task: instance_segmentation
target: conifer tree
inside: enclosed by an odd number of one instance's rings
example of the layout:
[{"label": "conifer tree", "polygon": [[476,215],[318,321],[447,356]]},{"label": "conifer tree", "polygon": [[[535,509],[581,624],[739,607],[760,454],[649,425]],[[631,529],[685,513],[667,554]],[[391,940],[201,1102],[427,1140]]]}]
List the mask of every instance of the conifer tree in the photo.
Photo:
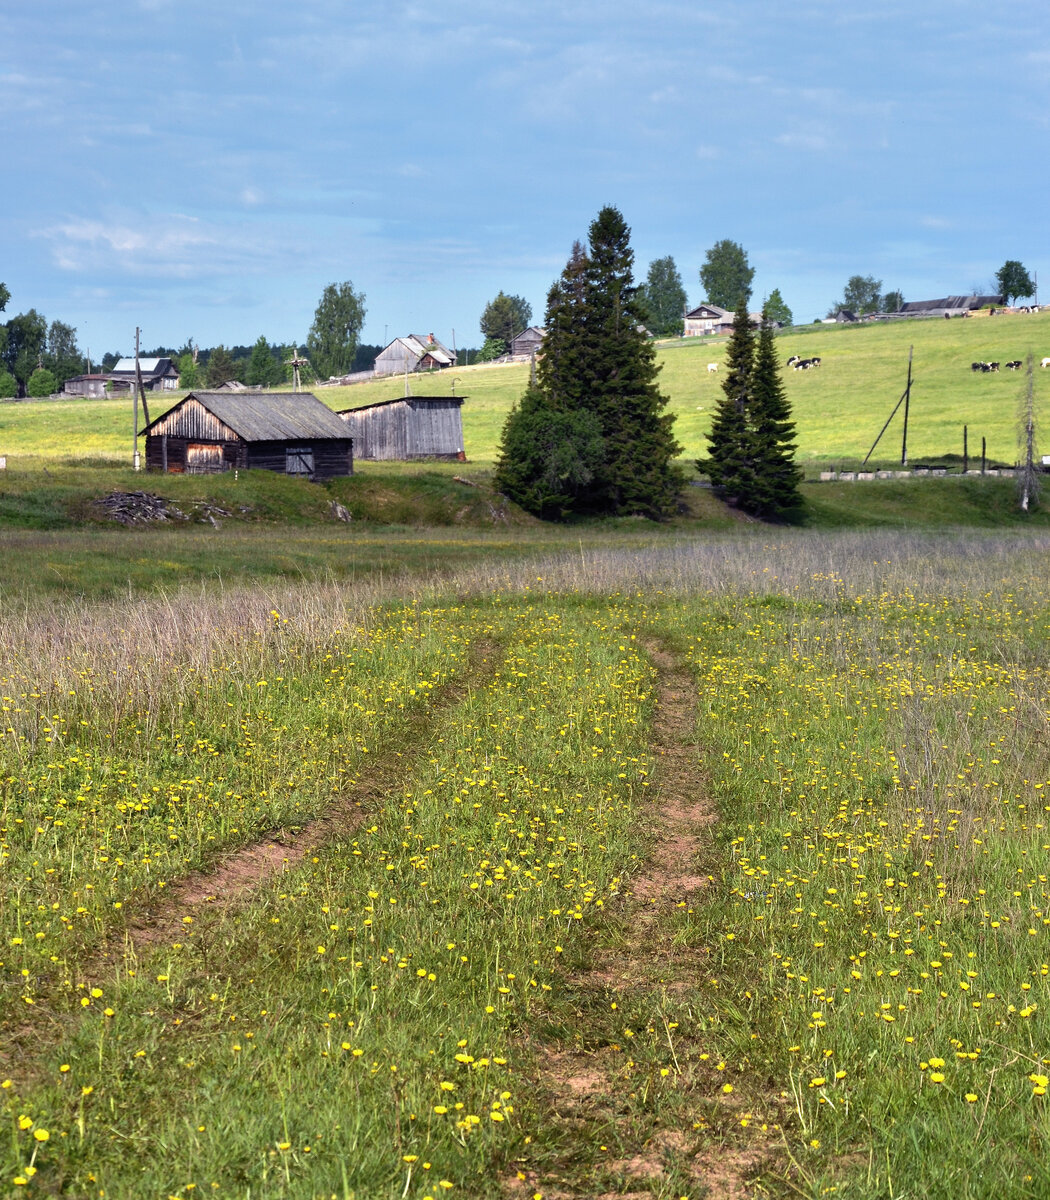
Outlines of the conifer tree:
[{"label": "conifer tree", "polygon": [[658,519],[673,515],[683,481],[673,460],[680,448],[672,436],[673,415],[663,412],[669,400],[658,391],[655,350],[642,327],[644,316],[632,277],[633,253],[629,245],[630,230],[617,208],[605,206],[591,224],[584,293],[586,313],[581,357],[584,390],[580,400],[582,407],[598,416],[605,442],[605,463],[588,498],[597,512],[643,515]]},{"label": "conifer tree", "polygon": [[723,395],[716,409],[709,438],[710,446],[710,460],[698,462],[698,466],[707,472],[714,487],[722,492],[731,503],[738,504],[753,484],[753,449],[748,408],[750,403],[754,369],[755,340],[745,297],[736,311],[725,357],[726,372],[722,383]]},{"label": "conifer tree", "polygon": [[797,487],[803,473],[794,465],[794,426],[780,374],[772,325],[765,310],[757,343],[745,304],[736,311],[726,355],[726,374],[723,384],[724,396],[717,408],[709,437],[711,458],[697,463],[729,502],[752,514],[766,518],[778,516],[801,507],[802,500]]},{"label": "conifer tree", "polygon": [[[527,491],[530,481],[572,480],[572,487],[555,489],[564,498],[563,513],[638,514],[659,519],[673,514],[682,480],[673,459],[679,448],[671,431],[673,416],[664,412],[668,400],[657,390],[655,352],[641,327],[643,317],[633,282],[629,229],[617,209],[606,206],[591,225],[587,254],[577,241],[565,269],[547,294],[546,333],[538,375],[538,395],[527,394],[504,428],[498,479],[501,486]],[[535,441],[519,437],[526,416],[545,430],[562,428],[574,448],[567,460],[549,464],[553,450],[534,454]],[[560,425],[551,414],[565,417]],[[596,454],[595,435],[602,451]]]},{"label": "conifer tree", "polygon": [[794,425],[780,372],[773,329],[765,308],[754,361],[750,408],[753,479],[751,489],[740,501],[746,511],[762,517],[774,517],[798,508],[803,504],[798,488],[803,473],[794,463]]}]

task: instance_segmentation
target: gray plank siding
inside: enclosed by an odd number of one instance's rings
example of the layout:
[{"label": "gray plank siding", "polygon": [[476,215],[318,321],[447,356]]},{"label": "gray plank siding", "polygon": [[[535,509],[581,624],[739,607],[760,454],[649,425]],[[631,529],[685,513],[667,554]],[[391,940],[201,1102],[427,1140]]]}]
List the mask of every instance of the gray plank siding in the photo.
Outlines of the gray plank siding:
[{"label": "gray plank siding", "polygon": [[385,402],[340,414],[351,428],[357,458],[375,461],[435,458],[456,459],[464,452],[461,413],[461,398],[431,398],[409,397],[402,400]]}]

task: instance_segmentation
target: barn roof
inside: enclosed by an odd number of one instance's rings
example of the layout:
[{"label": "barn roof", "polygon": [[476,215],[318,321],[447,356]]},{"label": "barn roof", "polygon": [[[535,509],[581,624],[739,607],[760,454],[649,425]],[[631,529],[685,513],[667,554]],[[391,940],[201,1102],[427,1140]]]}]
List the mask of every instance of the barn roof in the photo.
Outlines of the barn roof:
[{"label": "barn roof", "polygon": [[403,396],[384,401],[367,404],[338,411],[341,417],[349,414],[367,411],[378,408],[396,404],[414,404],[419,403],[427,405],[439,402],[446,404],[450,403],[461,406],[466,396],[435,396],[413,395],[407,397]]},{"label": "barn roof", "polygon": [[150,433],[194,400],[241,438],[247,442],[297,440],[309,438],[331,438],[344,440],[348,437],[347,427],[340,417],[311,393],[280,393],[195,391],[190,393],[177,405],[149,425],[143,432]]},{"label": "barn roof", "polygon": [[903,303],[898,311],[905,313],[916,313],[933,310],[948,310],[961,311],[1001,305],[1003,301],[1001,296],[986,296],[970,294],[950,296],[932,300]]}]

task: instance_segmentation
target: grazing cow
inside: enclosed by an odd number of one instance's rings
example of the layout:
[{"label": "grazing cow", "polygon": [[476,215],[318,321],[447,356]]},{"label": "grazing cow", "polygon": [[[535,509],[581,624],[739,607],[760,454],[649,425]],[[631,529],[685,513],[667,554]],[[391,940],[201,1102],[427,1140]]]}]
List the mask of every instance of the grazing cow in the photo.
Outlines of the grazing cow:
[{"label": "grazing cow", "polygon": [[821,363],[821,358],[816,356],[810,359],[811,366],[815,367],[819,367]]},{"label": "grazing cow", "polygon": [[1050,367],[1050,357],[1046,357],[1042,359],[1040,364],[1042,368]]},{"label": "grazing cow", "polygon": [[718,368],[718,364],[713,362],[707,364],[707,371],[710,373],[717,373]]},{"label": "grazing cow", "polygon": [[800,356],[796,355],[793,355],[787,359],[786,366],[793,366],[800,361]]},{"label": "grazing cow", "polygon": [[797,371],[800,370],[808,370],[814,363],[814,359],[803,359],[799,358],[793,365],[793,370]]},{"label": "grazing cow", "polygon": [[997,360],[996,362],[989,362],[987,366],[990,372],[998,373],[1000,368],[1000,364]]},{"label": "grazing cow", "polygon": [[983,362],[976,361],[971,363],[971,372],[979,372],[983,370],[984,366]]},{"label": "grazing cow", "polygon": [[1022,365],[1022,360],[1014,360],[1006,363],[1007,369],[1016,370],[1021,369]]}]

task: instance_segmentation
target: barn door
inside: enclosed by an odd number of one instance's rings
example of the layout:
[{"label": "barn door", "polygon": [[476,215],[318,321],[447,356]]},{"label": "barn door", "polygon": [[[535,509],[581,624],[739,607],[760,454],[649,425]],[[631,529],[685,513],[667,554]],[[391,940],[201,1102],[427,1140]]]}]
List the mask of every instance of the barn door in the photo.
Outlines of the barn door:
[{"label": "barn door", "polygon": [[287,447],[286,452],[286,473],[290,475],[303,475],[312,477],[314,473],[314,455],[312,447]]},{"label": "barn door", "polygon": [[215,444],[200,444],[188,443],[186,450],[186,473],[218,473],[223,470],[222,451],[222,446]]}]

